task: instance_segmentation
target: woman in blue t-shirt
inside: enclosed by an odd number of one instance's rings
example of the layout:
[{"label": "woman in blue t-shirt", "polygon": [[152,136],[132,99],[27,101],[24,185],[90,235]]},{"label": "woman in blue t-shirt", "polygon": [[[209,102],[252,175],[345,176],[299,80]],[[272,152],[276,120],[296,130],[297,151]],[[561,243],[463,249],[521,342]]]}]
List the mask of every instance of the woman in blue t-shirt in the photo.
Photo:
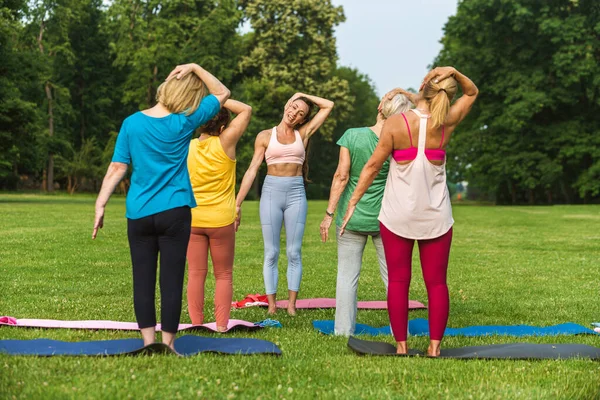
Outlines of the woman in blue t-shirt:
[{"label": "woman in blue t-shirt", "polygon": [[[131,186],[126,199],[127,230],[133,269],[134,307],[137,321],[146,346],[154,342],[156,321],[155,295],[157,260],[160,252],[160,275],[162,342],[172,348],[179,323],[186,256],[191,226],[191,208],[196,206],[186,163],[189,145],[193,132],[216,115],[223,103],[229,98],[230,92],[218,79],[196,64],[186,64],[175,68],[158,88],[156,97],[157,103],[154,107],[134,114],[125,119],[117,139],[113,156],[96,202],[94,226],[92,240],[103,225],[105,207],[116,186],[126,173],[130,163],[132,167]],[[206,98],[206,87],[210,93]]]}]

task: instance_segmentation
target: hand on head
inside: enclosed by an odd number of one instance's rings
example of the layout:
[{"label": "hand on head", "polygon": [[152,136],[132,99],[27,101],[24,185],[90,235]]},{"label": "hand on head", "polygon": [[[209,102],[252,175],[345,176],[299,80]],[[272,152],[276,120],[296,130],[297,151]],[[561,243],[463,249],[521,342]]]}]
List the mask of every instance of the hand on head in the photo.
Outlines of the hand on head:
[{"label": "hand on head", "polygon": [[194,66],[197,64],[189,63],[191,64],[178,65],[173,69],[165,80],[166,81],[167,81],[175,77],[176,79],[180,79],[192,72],[193,72]]},{"label": "hand on head", "polygon": [[423,90],[424,86],[432,80],[434,83],[438,83],[454,75],[457,70],[453,67],[447,66],[449,67],[437,67],[431,70],[425,77],[420,87],[419,91]]}]

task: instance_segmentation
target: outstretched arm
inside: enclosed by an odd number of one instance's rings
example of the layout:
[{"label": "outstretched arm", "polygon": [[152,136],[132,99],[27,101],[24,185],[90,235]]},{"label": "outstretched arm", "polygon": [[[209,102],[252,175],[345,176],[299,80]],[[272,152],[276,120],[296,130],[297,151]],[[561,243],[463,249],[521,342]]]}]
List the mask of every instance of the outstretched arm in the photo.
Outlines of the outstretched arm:
[{"label": "outstretched arm", "polygon": [[235,117],[219,136],[221,141],[221,143],[226,152],[231,153],[235,153],[231,150],[234,150],[241,136],[245,131],[250,121],[252,113],[252,107],[239,101],[231,99],[228,99],[223,106],[237,116]]},{"label": "outstretched arm", "polygon": [[332,214],[335,212],[340,198],[349,180],[351,165],[351,159],[349,150],[345,147],[340,147],[339,162],[331,184],[330,195],[328,205],[326,210],[326,214],[320,226],[320,231],[322,242],[327,242],[329,229],[333,220]]},{"label": "outstretched arm", "polygon": [[374,152],[364,167],[359,178],[357,185],[349,201],[348,206],[340,234],[343,234],[346,226],[352,215],[358,203],[373,181],[382,168],[384,163],[393,151],[393,136],[398,125],[395,116],[389,118],[384,125],[379,142]]},{"label": "outstretched arm", "polygon": [[165,80],[168,80],[174,77],[179,79],[192,72],[194,73],[203,81],[210,93],[216,96],[222,106],[230,96],[230,92],[229,89],[210,73],[198,65],[193,63],[190,64],[178,65],[169,75]]},{"label": "outstretched arm", "polygon": [[236,232],[241,222],[241,207],[256,177],[258,170],[264,159],[265,153],[268,143],[267,135],[270,132],[264,131],[258,134],[255,143],[255,148],[253,157],[249,167],[245,173],[241,183],[239,191],[236,198],[236,208],[237,216],[235,226]]},{"label": "outstretched arm", "polygon": [[127,172],[128,164],[117,162],[111,162],[104,178],[100,192],[96,201],[95,210],[95,218],[92,239],[96,238],[99,229],[103,227],[103,220],[105,207],[119,182],[120,182]]},{"label": "outstretched arm", "polygon": [[314,103],[319,109],[318,113],[307,123],[301,127],[299,131],[304,141],[305,145],[308,140],[321,126],[325,121],[331,112],[334,106],[334,102],[323,98],[302,93],[297,93],[287,102],[286,108],[295,100],[299,97],[305,97]]}]

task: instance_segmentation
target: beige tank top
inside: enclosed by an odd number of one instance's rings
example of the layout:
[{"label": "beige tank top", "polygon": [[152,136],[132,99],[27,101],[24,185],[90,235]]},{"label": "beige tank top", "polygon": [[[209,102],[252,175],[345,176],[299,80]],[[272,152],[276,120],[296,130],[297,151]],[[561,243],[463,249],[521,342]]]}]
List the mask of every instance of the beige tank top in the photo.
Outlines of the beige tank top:
[{"label": "beige tank top", "polygon": [[420,119],[418,145],[416,158],[408,164],[399,164],[390,156],[390,166],[383,197],[379,220],[388,229],[399,236],[410,239],[431,239],[439,237],[449,231],[453,224],[452,212],[449,192],[446,181],[445,163],[439,166],[431,163],[425,155],[425,148],[428,117],[413,109]]}]

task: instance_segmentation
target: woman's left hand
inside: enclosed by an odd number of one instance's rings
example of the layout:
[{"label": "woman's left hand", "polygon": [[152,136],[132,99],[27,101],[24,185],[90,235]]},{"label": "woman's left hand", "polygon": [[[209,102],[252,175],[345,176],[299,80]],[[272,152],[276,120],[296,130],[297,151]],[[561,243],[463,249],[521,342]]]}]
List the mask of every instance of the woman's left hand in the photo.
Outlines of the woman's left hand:
[{"label": "woman's left hand", "polygon": [[323,243],[327,242],[329,229],[332,223],[333,219],[333,217],[326,215],[320,225],[320,235]]},{"label": "woman's left hand", "polygon": [[343,223],[340,230],[340,237],[344,234],[346,226],[351,218],[356,208],[356,205],[352,205],[348,204],[348,207],[345,215],[343,221]]}]

